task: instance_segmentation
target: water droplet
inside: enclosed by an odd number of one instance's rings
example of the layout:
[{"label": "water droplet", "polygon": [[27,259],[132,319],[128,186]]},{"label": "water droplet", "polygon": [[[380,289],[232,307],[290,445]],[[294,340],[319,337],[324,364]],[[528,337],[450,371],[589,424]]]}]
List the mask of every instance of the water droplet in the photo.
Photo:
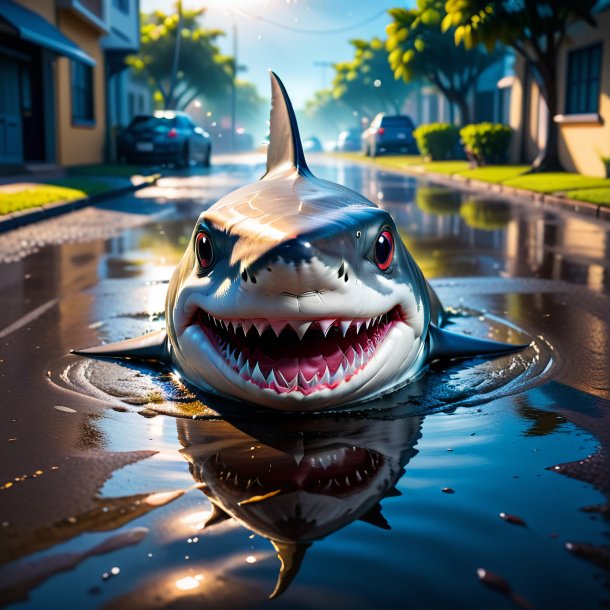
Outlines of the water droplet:
[{"label": "water droplet", "polygon": [[498,516],[505,521],[512,524],[527,527],[526,523],[521,517],[501,512]]}]

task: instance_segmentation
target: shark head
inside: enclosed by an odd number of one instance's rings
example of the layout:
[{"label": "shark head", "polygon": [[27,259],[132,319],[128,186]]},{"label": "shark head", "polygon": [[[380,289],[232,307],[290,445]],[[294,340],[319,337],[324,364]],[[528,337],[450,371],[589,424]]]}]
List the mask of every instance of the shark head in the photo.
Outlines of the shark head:
[{"label": "shark head", "polygon": [[230,193],[200,215],[186,251],[170,282],[166,313],[173,358],[185,379],[206,390],[275,408],[303,411],[335,406],[378,395],[408,380],[421,350],[429,319],[428,293],[422,273],[403,244],[391,215],[351,189],[314,177],[305,162],[293,109],[281,81],[271,72],[273,102],[266,173],[261,180]]},{"label": "shark head", "polygon": [[506,354],[526,347],[446,332],[447,314],[402,241],[391,215],[351,189],[315,177],[306,164],[292,107],[281,80],[271,72],[272,104],[266,174],[259,181],[227,194],[199,216],[187,248],[170,281],[166,304],[166,328],[140,337],[73,352],[87,357],[152,359],[169,363],[188,382],[206,391],[247,402],[285,411],[313,411],[374,399],[419,377],[433,359]]}]

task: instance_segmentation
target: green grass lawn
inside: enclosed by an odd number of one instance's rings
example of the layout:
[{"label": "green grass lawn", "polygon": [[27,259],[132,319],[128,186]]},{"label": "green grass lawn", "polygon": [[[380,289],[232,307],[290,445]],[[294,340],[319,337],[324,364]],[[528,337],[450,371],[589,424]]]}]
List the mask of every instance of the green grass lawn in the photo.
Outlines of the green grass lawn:
[{"label": "green grass lawn", "polygon": [[460,172],[459,176],[466,178],[479,181],[499,184],[522,175],[532,168],[527,165],[493,165],[491,166],[479,167]]},{"label": "green grass lawn", "polygon": [[475,168],[471,168],[468,161],[425,161],[423,157],[418,155],[392,155],[382,156],[372,159],[365,157],[362,153],[355,152],[351,153],[335,153],[335,155],[351,160],[358,161],[369,160],[379,166],[384,167],[457,176],[542,193],[555,193],[564,195],[572,199],[603,205],[610,206],[610,179],[590,177],[574,173],[562,172],[526,173],[532,168],[527,165],[494,165]]},{"label": "green grass lawn", "polygon": [[544,193],[556,193],[568,191],[573,191],[577,189],[589,189],[603,187],[610,187],[610,179],[589,177],[574,173],[560,172],[545,172],[539,173],[529,174],[505,181],[503,185]]},{"label": "green grass lawn", "polygon": [[429,161],[422,163],[419,167],[424,171],[441,174],[450,175],[463,172],[469,169],[470,165],[468,161],[451,160],[449,161]]},{"label": "green grass lawn", "polygon": [[610,186],[605,188],[597,188],[576,190],[567,192],[567,196],[572,199],[610,207]]},{"label": "green grass lawn", "polygon": [[97,195],[109,190],[116,185],[111,182],[100,179],[96,179],[93,177],[68,176],[63,178],[59,178],[51,181],[51,184],[61,187],[83,191],[87,196]]},{"label": "green grass lawn", "polygon": [[44,184],[37,186],[28,185],[25,189],[12,192],[0,192],[0,215],[3,215],[43,205],[64,201],[70,201],[80,199],[87,195],[84,191],[77,189]]}]

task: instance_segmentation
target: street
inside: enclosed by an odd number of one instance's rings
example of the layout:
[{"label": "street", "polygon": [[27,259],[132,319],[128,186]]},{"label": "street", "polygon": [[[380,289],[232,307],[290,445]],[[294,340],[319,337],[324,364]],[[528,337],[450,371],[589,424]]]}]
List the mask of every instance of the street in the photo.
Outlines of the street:
[{"label": "street", "polygon": [[[309,163],[317,176],[352,188],[391,213],[408,248],[454,318],[456,329],[501,340],[514,336],[535,344],[512,361],[438,364],[408,392],[387,400],[383,408],[297,422],[289,417],[242,421],[191,389],[160,367],[90,361],[69,354],[70,350],[131,337],[162,327],[167,283],[188,242],[198,214],[224,194],[264,174],[264,156],[252,155],[216,156],[211,168],[167,171],[154,187],[0,235],[0,429],[0,556],[0,600],[29,600],[27,608],[78,607],[161,607],[175,597],[187,607],[262,608],[275,585],[283,552],[303,562],[276,605],[281,608],[396,608],[412,597],[423,607],[513,607],[518,594],[536,608],[595,608],[609,603],[608,507],[610,482],[610,225],[594,218],[488,194],[461,192],[329,155],[312,156]],[[296,507],[270,500],[253,509],[239,505],[238,472],[248,468],[244,454],[263,446],[256,462],[261,469],[290,460],[326,455],[340,459],[344,447],[360,448],[376,474],[353,491],[346,463],[340,473],[348,488],[320,494],[297,490]],[[202,525],[211,514],[211,496],[225,506],[230,517],[209,528]],[[238,491],[224,481],[211,486],[219,454]],[[481,567],[508,581],[509,589],[492,585],[476,572]],[[290,541],[282,525],[299,519],[299,538]],[[519,516],[527,525],[500,516]]]}]

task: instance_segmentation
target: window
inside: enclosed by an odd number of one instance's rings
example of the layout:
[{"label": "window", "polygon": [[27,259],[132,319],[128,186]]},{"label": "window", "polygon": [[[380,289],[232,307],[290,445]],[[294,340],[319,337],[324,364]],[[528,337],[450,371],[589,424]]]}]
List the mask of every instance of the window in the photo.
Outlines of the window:
[{"label": "window", "polygon": [[599,92],[601,72],[602,44],[597,44],[572,51],[568,55],[567,91],[566,100],[566,114],[574,114],[597,113],[599,108]]},{"label": "window", "polygon": [[131,0],[113,0],[113,6],[119,10],[126,14],[129,14],[129,1]]},{"label": "window", "polygon": [[72,62],[72,119],[73,123],[93,123],[95,119],[94,114],[93,87],[93,68],[79,62]]}]

